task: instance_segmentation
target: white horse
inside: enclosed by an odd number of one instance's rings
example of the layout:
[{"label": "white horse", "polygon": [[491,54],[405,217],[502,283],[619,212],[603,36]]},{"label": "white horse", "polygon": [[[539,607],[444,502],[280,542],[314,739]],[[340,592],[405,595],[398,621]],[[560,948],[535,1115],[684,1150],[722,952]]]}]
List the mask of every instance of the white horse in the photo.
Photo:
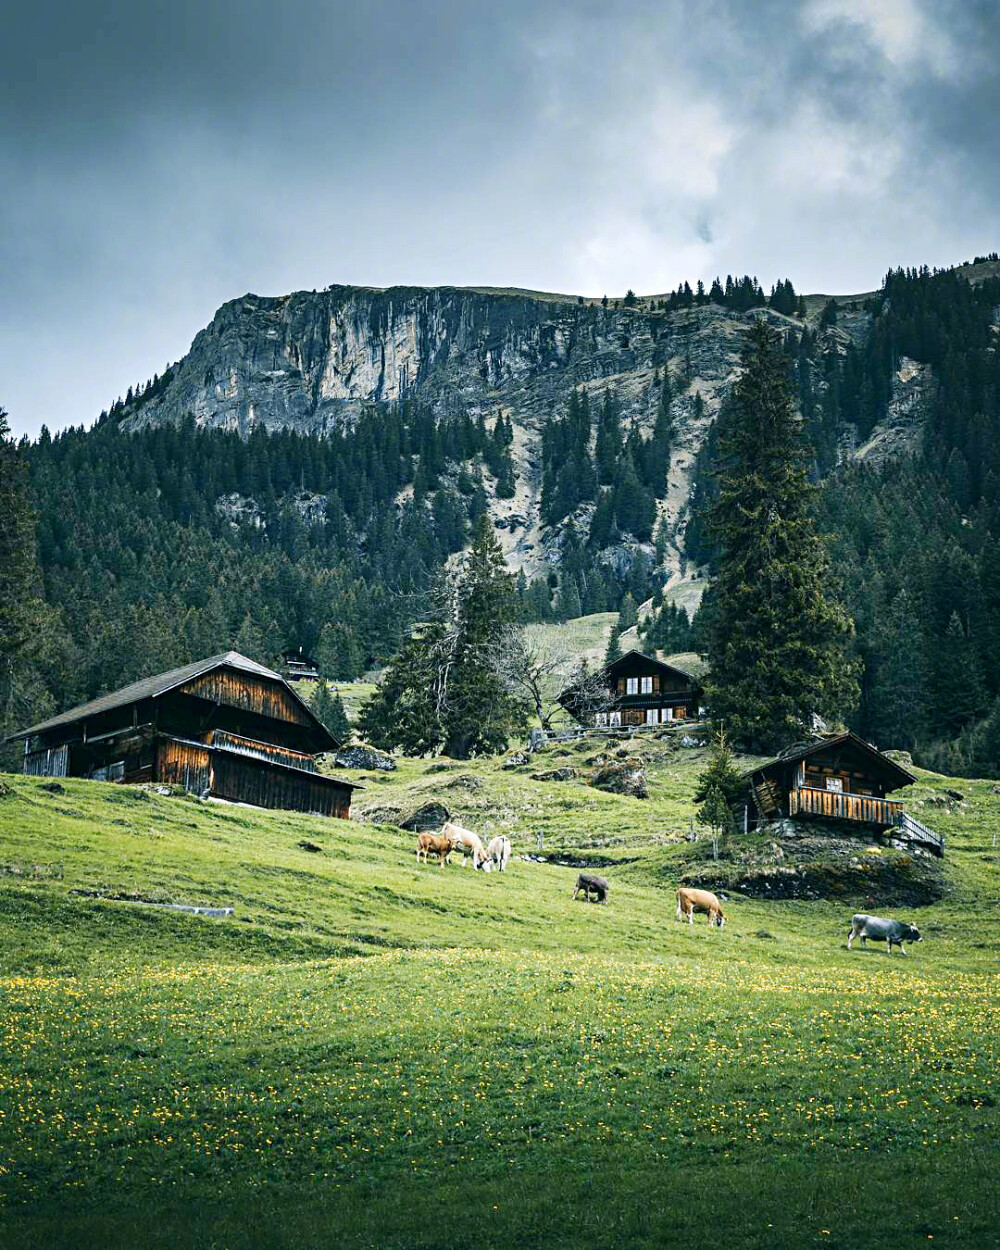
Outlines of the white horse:
[{"label": "white horse", "polygon": [[441,828],[439,836],[450,838],[454,845],[454,849],[461,851],[463,858],[463,868],[471,856],[474,868],[488,873],[492,867],[492,862],[478,835],[451,822],[446,822]]},{"label": "white horse", "polygon": [[499,872],[504,872],[509,861],[511,853],[511,844],[509,838],[504,835],[497,835],[491,840],[486,849],[489,859]]}]

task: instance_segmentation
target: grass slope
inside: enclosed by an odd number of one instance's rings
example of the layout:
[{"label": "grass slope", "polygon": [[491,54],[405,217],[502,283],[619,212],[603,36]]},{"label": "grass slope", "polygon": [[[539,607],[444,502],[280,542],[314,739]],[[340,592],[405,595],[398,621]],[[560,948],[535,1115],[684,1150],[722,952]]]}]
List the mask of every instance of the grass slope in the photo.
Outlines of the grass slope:
[{"label": "grass slope", "polygon": [[[948,779],[921,773],[914,811],[948,836],[946,899],[915,914],[927,939],[904,958],[844,948],[853,903],[731,901],[725,931],[678,925],[672,916],[674,883],[704,848],[684,841],[701,753],[646,741],[651,801],[601,794],[581,782],[534,782],[529,772],[585,759],[594,742],[512,772],[499,763],[404,762],[397,773],[369,780],[357,810],[385,817],[435,798],[479,830],[510,830],[517,854],[544,848],[611,860],[608,907],[571,901],[575,869],[515,858],[505,876],[414,865],[412,837],[391,824],[326,821],[94,783],[5,777],[0,804],[0,1245],[364,1246],[663,1245],[722,1237],[737,1246],[998,1246],[996,1191],[1000,917],[997,879],[1000,800],[989,783],[961,781],[962,803],[947,799]],[[125,898],[233,905],[233,918],[213,919],[124,902]]]}]

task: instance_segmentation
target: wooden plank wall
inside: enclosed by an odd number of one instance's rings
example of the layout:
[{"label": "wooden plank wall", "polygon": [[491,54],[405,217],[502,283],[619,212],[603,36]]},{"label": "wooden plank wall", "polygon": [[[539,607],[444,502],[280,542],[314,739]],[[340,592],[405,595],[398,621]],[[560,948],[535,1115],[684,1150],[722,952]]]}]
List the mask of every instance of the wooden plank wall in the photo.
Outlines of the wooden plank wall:
[{"label": "wooden plank wall", "polygon": [[23,771],[25,775],[60,777],[65,777],[69,775],[69,745],[64,745],[59,747],[32,752],[24,756]]},{"label": "wooden plank wall", "polygon": [[312,755],[247,738],[227,731],[215,730],[210,732],[206,740],[212,745],[225,747],[254,758],[273,761],[312,772],[317,772],[315,761]]},{"label": "wooden plank wall", "polygon": [[212,757],[208,749],[169,739],[162,739],[157,746],[156,780],[166,784],[182,786],[196,794],[213,788]]},{"label": "wooden plank wall", "polygon": [[313,724],[307,712],[286,689],[264,679],[254,679],[246,674],[220,669],[203,675],[184,685],[181,689],[185,693],[260,714],[275,719],[309,726]]},{"label": "wooden plank wall", "polygon": [[279,808],[349,818],[351,788],[335,786],[317,776],[316,780],[260,765],[248,757],[238,757],[219,754],[215,759],[215,776],[213,792],[220,797],[268,808]]}]

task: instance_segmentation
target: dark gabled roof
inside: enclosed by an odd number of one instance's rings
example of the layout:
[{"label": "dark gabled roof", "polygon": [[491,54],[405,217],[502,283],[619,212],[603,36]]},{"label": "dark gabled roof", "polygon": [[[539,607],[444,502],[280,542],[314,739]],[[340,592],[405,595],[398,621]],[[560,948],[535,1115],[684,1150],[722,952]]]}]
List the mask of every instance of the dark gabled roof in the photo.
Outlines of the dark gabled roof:
[{"label": "dark gabled roof", "polygon": [[136,682],[9,736],[5,741],[15,741],[143,700],[161,696],[193,679],[220,667],[230,668],[265,677],[282,685],[293,699],[306,711],[312,721],[329,739],[335,748],[341,745],[320,722],[311,709],[280,675],[234,651],[228,651]]},{"label": "dark gabled roof", "polygon": [[748,778],[757,773],[764,772],[778,764],[798,762],[826,749],[849,746],[866,755],[880,766],[884,772],[899,779],[890,788],[895,789],[915,782],[917,777],[850,730],[839,734],[813,739],[793,744],[774,757],[747,771],[744,775]]},{"label": "dark gabled roof", "polygon": [[612,675],[630,656],[638,656],[654,663],[663,668],[669,669],[697,684],[703,683],[709,671],[707,662],[699,655],[693,652],[670,654],[660,651],[650,654],[641,651],[636,648],[632,648],[607,667],[607,672]]}]

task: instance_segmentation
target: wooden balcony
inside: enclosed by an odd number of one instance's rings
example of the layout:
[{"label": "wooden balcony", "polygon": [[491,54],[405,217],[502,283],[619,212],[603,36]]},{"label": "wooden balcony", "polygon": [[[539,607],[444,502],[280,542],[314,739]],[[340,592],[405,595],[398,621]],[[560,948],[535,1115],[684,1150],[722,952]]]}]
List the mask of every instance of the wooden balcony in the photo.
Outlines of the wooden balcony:
[{"label": "wooden balcony", "polygon": [[801,787],[789,791],[789,815],[812,815],[871,824],[882,827],[899,826],[903,817],[903,802],[874,797],[809,787]]}]

